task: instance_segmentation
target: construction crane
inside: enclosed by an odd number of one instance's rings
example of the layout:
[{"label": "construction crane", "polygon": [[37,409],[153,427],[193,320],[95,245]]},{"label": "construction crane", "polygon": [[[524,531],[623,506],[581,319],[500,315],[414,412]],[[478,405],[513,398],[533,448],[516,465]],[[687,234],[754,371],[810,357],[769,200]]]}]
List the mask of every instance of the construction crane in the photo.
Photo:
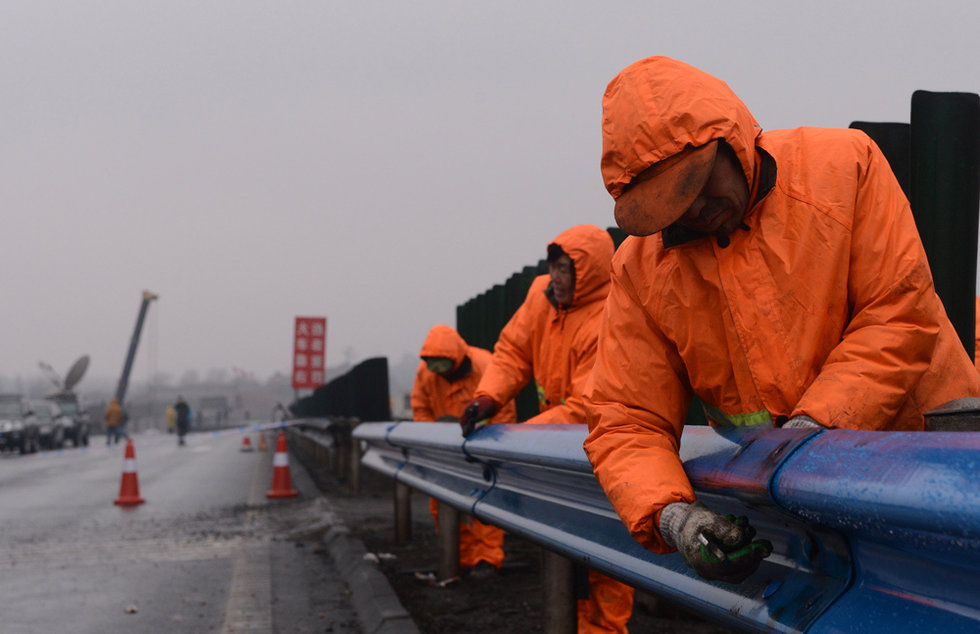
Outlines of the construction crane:
[{"label": "construction crane", "polygon": [[141,303],[133,335],[130,344],[127,356],[115,395],[116,399],[122,404],[128,387],[129,376],[131,371],[146,314],[151,301],[156,300],[158,296],[148,291],[143,291]]}]

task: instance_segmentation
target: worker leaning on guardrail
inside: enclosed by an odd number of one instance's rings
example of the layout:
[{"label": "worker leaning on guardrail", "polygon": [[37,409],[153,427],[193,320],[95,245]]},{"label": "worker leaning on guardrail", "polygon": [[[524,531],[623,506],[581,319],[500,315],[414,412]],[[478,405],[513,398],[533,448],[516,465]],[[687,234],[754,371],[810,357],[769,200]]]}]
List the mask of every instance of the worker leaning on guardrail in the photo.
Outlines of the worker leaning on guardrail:
[{"label": "worker leaning on guardrail", "polygon": [[700,397],[711,424],[911,430],[924,429],[924,412],[956,398],[980,395],[980,381],[934,290],[930,270],[907,201],[880,150],[862,131],[806,128],[763,132],[746,107],[722,81],[681,62],[656,56],[632,64],[609,83],[603,101],[601,172],[615,203],[616,222],[630,236],[617,251],[591,385],[585,396],[590,432],[584,447],[601,485],[634,538],[655,553],[677,548],[689,565],[705,578],[738,582],[753,572],[772,547],[755,540],[750,526],[730,521],[698,503],[678,456],[682,426],[693,393]]},{"label": "worker leaning on guardrail", "polygon": [[[503,329],[495,345],[492,362],[476,390],[476,397],[466,408],[460,421],[465,437],[481,422],[494,414],[499,404],[513,399],[533,376],[536,383],[540,413],[525,423],[584,423],[583,390],[594,361],[599,322],[609,286],[609,274],[614,248],[608,232],[594,225],[579,225],[562,232],[547,247],[549,274],[539,276],[533,281],[524,301]],[[588,570],[589,597],[577,601],[578,632],[626,632],[626,625],[632,613],[633,588],[593,570]]]},{"label": "worker leaning on guardrail", "polygon": [[[411,404],[414,420],[422,422],[447,421],[458,421],[491,360],[491,351],[468,345],[455,329],[439,323],[431,328],[420,350],[421,362],[418,366],[411,396]],[[468,521],[459,524],[459,565],[470,568],[474,577],[491,576],[499,570],[504,558],[504,531],[496,526],[485,524],[470,516]],[[516,407],[512,399],[496,413],[491,423],[512,423],[517,421]],[[430,497],[430,511],[438,529],[438,500]]]}]

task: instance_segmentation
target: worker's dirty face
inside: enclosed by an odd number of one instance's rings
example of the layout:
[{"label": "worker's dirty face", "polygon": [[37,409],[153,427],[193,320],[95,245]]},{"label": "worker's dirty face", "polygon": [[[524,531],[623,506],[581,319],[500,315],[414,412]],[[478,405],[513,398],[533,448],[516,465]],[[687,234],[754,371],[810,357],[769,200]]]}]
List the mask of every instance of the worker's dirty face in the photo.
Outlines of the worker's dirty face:
[{"label": "worker's dirty face", "polygon": [[570,304],[573,298],[575,283],[574,267],[572,262],[567,254],[563,254],[549,263],[549,272],[551,280],[551,287],[555,301],[561,304]]},{"label": "worker's dirty face", "polygon": [[686,212],[677,222],[681,225],[700,232],[718,235],[726,235],[732,232],[741,224],[747,208],[749,195],[747,182],[733,151],[725,145],[719,150],[707,182]]},{"label": "worker's dirty face", "polygon": [[442,357],[429,357],[424,359],[428,370],[438,374],[443,374],[453,369],[453,362],[451,359]]}]

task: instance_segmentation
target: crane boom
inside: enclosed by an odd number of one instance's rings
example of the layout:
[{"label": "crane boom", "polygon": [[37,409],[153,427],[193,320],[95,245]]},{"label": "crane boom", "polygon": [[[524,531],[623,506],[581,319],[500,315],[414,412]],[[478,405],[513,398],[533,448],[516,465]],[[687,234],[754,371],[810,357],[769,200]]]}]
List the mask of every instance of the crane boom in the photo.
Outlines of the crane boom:
[{"label": "crane boom", "polygon": [[151,301],[157,299],[158,296],[148,291],[143,291],[142,299],[133,335],[131,339],[129,349],[115,395],[116,398],[122,405],[128,386],[129,377],[140,337],[144,321],[149,305]]}]

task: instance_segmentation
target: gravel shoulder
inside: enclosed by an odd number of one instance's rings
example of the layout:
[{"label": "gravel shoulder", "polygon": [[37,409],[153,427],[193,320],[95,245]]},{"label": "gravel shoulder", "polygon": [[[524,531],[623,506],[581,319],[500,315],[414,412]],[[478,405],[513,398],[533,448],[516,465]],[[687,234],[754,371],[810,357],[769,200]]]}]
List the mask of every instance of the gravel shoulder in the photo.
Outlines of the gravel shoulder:
[{"label": "gravel shoulder", "polygon": [[[318,464],[306,455],[298,458],[329,503],[330,510],[341,518],[353,538],[360,540],[367,551],[377,557],[379,567],[420,631],[426,634],[447,634],[465,631],[469,634],[480,634],[542,631],[541,549],[537,545],[509,534],[505,538],[505,561],[498,575],[485,579],[470,578],[464,573],[458,581],[440,586],[425,579],[427,573],[434,573],[438,562],[438,544],[428,506],[428,498],[416,492],[412,497],[412,538],[406,543],[397,546],[395,539],[394,504],[394,484],[391,479],[370,469],[362,469],[359,491],[354,493],[346,479],[338,477],[330,465]],[[629,632],[641,633],[718,634],[732,632],[730,628],[707,622],[652,594],[637,591]]]}]

